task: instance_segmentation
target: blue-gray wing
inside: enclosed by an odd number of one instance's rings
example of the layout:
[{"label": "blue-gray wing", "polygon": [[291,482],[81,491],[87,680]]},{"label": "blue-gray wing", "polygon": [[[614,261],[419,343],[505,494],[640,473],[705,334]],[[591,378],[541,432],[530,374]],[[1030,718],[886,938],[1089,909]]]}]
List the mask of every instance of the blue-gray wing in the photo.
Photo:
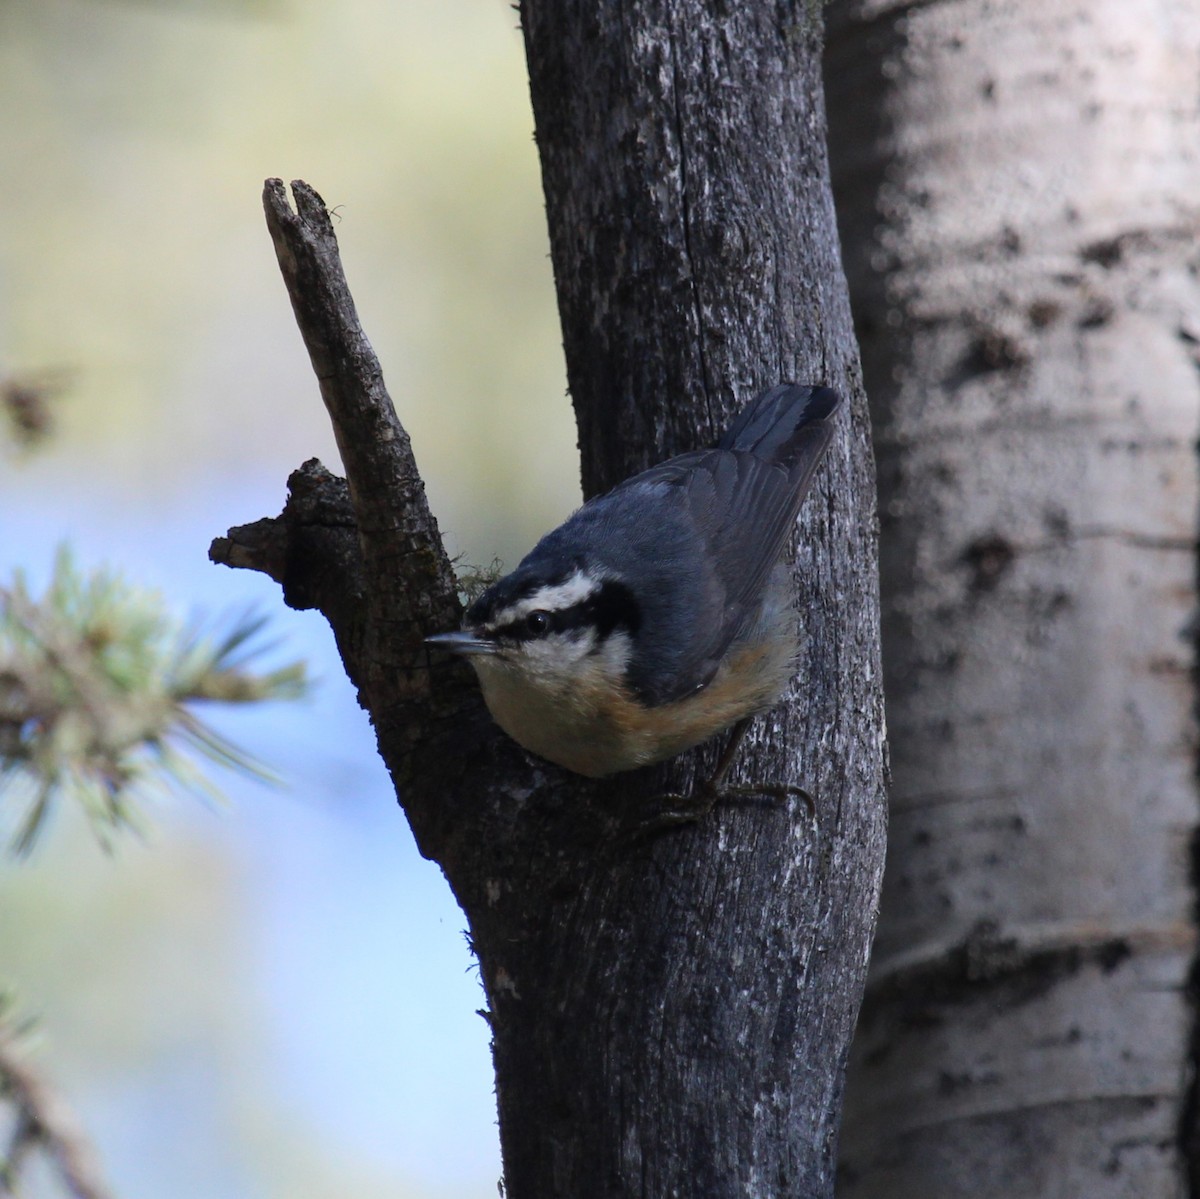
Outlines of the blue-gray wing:
[{"label": "blue-gray wing", "polygon": [[655,650],[645,656],[644,678],[632,680],[650,702],[669,702],[702,687],[711,679],[731,643],[758,614],[771,571],[781,557],[815,473],[832,437],[832,422],[841,400],[831,389],[786,384],[763,393],[744,409],[714,450],[681,455],[632,478],[604,498],[619,502],[636,492],[665,502],[649,506],[665,515],[662,530],[646,530],[675,560],[661,564],[671,579],[688,579],[686,611],[678,611],[669,594],[638,597],[653,615],[656,604],[663,605]]}]

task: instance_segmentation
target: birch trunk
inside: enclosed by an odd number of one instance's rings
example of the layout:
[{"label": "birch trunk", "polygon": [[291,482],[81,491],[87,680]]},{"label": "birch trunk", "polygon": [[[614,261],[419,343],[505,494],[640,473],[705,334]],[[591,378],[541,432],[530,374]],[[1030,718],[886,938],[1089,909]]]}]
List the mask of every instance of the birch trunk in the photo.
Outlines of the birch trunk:
[{"label": "birch trunk", "polygon": [[885,665],[894,784],[883,916],[852,1066],[843,1157],[845,1198],[1174,1196],[1196,1191],[1195,841],[1197,811],[1194,661],[1200,318],[1200,8],[1180,0],[945,1],[917,5],[858,0],[835,8],[827,59],[835,188],[877,439],[881,503]]}]

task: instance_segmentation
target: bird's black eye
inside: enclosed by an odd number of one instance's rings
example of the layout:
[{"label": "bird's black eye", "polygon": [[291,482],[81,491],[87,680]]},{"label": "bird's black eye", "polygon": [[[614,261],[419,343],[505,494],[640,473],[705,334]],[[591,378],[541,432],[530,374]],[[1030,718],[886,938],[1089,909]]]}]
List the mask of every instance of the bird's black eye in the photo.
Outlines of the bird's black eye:
[{"label": "bird's black eye", "polygon": [[549,614],[541,609],[529,612],[525,619],[526,628],[531,635],[539,637],[544,635],[550,630],[551,622]]}]

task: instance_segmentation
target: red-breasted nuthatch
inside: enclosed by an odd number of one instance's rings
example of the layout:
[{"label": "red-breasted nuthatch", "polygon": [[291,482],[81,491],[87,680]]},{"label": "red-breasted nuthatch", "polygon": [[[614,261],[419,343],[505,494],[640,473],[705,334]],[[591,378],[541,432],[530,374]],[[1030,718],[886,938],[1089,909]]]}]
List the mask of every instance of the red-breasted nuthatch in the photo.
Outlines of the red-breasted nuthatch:
[{"label": "red-breasted nuthatch", "polygon": [[514,571],[484,591],[468,608],[463,630],[431,636],[426,643],[466,656],[476,670],[486,704],[500,727],[526,749],[575,772],[594,778],[667,759],[774,705],[790,680],[798,647],[791,572],[780,560],[819,462],[830,441],[840,396],[829,388],[782,384],[763,393],[747,406],[713,449],[683,454],[631,478],[606,494],[591,500],[537,544]]}]

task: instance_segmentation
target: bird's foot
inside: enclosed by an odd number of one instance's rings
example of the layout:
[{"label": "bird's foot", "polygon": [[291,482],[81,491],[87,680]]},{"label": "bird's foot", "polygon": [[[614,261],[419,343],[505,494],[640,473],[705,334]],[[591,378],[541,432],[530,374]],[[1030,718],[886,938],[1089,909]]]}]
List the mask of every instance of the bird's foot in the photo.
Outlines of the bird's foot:
[{"label": "bird's foot", "polygon": [[811,819],[816,820],[815,805],[810,792],[794,784],[751,784],[728,787],[716,786],[709,780],[687,795],[670,793],[657,796],[658,810],[630,824],[621,835],[622,840],[636,842],[669,830],[697,822],[722,803],[759,803],[774,808],[783,808],[789,800],[798,798],[803,802]]}]

